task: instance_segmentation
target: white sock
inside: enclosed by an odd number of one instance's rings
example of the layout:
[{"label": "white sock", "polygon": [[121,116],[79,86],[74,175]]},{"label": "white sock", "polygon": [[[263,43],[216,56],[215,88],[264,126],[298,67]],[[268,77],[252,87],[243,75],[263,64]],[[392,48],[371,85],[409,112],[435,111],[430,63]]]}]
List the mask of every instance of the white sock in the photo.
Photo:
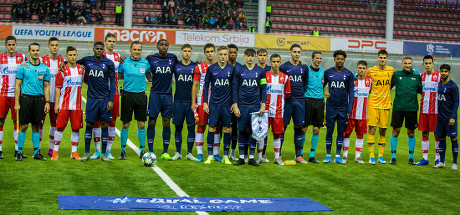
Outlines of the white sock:
[{"label": "white sock", "polygon": [[429,140],[426,141],[422,140],[422,149],[423,159],[428,160],[429,143]]},{"label": "white sock", "polygon": [[[203,154],[203,150],[204,138],[204,133],[196,133],[196,139],[197,147],[196,145],[197,150],[197,154]],[[200,145],[197,144],[200,143]]]},{"label": "white sock", "polygon": [[254,159],[254,155],[249,155],[249,159]]},{"label": "white sock", "polygon": [[72,132],[71,135],[72,151],[73,152],[77,152],[77,150],[79,139],[79,132]]},{"label": "white sock", "polygon": [[350,138],[344,138],[343,145],[343,157],[348,157],[348,152],[350,144]]},{"label": "white sock", "polygon": [[115,136],[116,132],[115,134],[115,129],[117,128],[113,127],[110,127],[109,125],[108,130],[108,138],[107,147],[106,151],[111,151],[111,148],[113,144]]},{"label": "white sock", "polygon": [[54,148],[53,150],[55,151],[59,151],[60,142],[62,141],[63,132],[59,131],[56,130],[53,136],[54,136],[54,142],[55,140],[54,144],[53,142]]},{"label": "white sock", "polygon": [[281,139],[274,139],[273,142],[274,153],[275,159],[279,159],[280,157],[280,153]]},{"label": "white sock", "polygon": [[264,140],[260,140],[262,141],[257,141],[257,151],[258,149],[257,154],[258,158],[261,159],[262,157],[263,150],[264,146]]},{"label": "white sock", "polygon": [[362,147],[363,149],[363,144],[364,140],[362,139],[356,139],[355,146],[356,149],[355,158],[359,158],[361,157]]},{"label": "white sock", "polygon": [[220,150],[221,136],[220,134],[214,134],[214,142],[213,151],[213,155],[218,155],[220,154]]},{"label": "white sock", "polygon": [[54,142],[54,136],[56,129],[56,127],[52,127],[51,125],[49,132],[49,148],[53,148]]},{"label": "white sock", "polygon": [[101,129],[99,128],[93,128],[93,135],[95,147],[95,150],[99,152],[101,151],[101,145],[100,147],[101,141]]},{"label": "white sock", "polygon": [[2,151],[2,147],[3,135],[3,131],[4,130],[0,131],[0,151]]},{"label": "white sock", "polygon": [[15,151],[18,151],[18,141],[17,140],[18,136],[18,132],[15,128],[15,130],[13,130],[13,134],[15,145]]}]

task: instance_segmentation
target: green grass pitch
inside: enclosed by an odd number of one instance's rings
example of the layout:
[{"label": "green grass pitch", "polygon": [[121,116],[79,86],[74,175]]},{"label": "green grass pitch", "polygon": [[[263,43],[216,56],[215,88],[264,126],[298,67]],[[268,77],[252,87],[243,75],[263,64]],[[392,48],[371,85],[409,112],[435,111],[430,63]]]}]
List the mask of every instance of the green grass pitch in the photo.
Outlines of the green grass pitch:
[{"label": "green grass pitch", "polygon": [[[207,165],[186,160],[168,161],[159,160],[157,164],[167,174],[191,197],[306,197],[321,203],[331,208],[334,212],[316,212],[307,214],[457,214],[460,174],[449,169],[452,159],[450,140],[447,141],[446,169],[433,169],[429,166],[411,166],[407,165],[408,153],[406,129],[402,129],[398,147],[398,162],[396,166],[378,164],[374,166],[368,164],[369,155],[366,143],[363,149],[362,157],[366,164],[356,164],[352,162],[346,165],[330,164],[312,164],[281,167],[270,163],[255,167],[246,165],[241,167],[229,166],[219,163]],[[70,159],[70,128],[66,129],[60,149],[60,161],[54,162],[49,159],[45,162],[36,161],[31,158],[33,152],[29,127],[24,152],[29,158],[17,163],[13,157],[14,150],[11,119],[7,118],[4,129],[4,138],[3,145],[4,159],[0,161],[0,214],[144,214],[152,212],[78,211],[59,210],[57,195],[74,195],[103,196],[172,197],[176,195],[151,168],[144,167],[134,151],[127,147],[127,161],[116,160],[110,163],[105,163],[98,160],[92,160],[88,162],[78,162]],[[291,125],[286,134],[286,139],[283,149],[283,160],[292,159],[294,155],[293,138],[293,130]],[[161,124],[158,121],[154,148],[158,158],[162,149]],[[320,140],[317,151],[317,157],[321,162],[325,156],[325,147],[324,140],[326,129],[321,129]],[[41,146],[44,155],[48,148],[48,135],[49,123],[47,118],[44,129],[44,136]],[[421,158],[421,132],[417,131],[416,136],[417,143],[414,158],[418,162]],[[129,139],[138,146],[136,124],[132,122]],[[120,148],[120,139],[117,135],[111,153],[118,159]],[[434,163],[434,139],[431,135],[429,162]],[[84,128],[80,133],[80,145],[78,151],[82,155],[84,151]],[[389,141],[391,128],[387,132],[387,143],[385,157],[388,162],[390,155]],[[311,129],[310,127],[305,146],[305,155],[309,153]],[[354,158],[354,133],[351,138],[349,158]],[[268,144],[267,157],[273,159],[272,144]],[[173,139],[168,153],[174,154],[175,148]],[[197,214],[193,212],[178,212],[175,214]],[[117,122],[117,128],[121,129],[121,121]],[[184,140],[182,152],[186,151]],[[171,214],[170,211],[157,214]],[[269,133],[269,143],[273,138]],[[172,126],[172,139],[175,133]],[[335,153],[335,144],[333,144],[333,153]],[[285,214],[283,213],[266,213],[270,214]]]}]

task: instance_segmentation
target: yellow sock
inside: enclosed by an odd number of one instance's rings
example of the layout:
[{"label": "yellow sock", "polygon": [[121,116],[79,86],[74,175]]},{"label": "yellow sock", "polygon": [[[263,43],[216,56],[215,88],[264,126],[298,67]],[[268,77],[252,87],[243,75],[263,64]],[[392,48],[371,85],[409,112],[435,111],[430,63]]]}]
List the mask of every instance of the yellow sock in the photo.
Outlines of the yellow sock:
[{"label": "yellow sock", "polygon": [[383,157],[384,152],[385,148],[385,144],[386,140],[385,136],[379,136],[378,144],[379,146],[379,157]]},{"label": "yellow sock", "polygon": [[370,144],[374,144],[375,142],[375,136],[370,134],[368,134],[367,137],[367,143]]},{"label": "yellow sock", "polygon": [[370,158],[376,157],[374,155],[374,143],[368,143],[368,147]]}]

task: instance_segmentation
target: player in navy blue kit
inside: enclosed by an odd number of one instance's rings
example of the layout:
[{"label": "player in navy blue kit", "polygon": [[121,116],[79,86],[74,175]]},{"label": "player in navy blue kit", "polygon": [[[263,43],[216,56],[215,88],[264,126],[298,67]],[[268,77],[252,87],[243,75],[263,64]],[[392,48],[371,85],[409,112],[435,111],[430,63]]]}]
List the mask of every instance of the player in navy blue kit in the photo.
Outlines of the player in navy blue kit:
[{"label": "player in navy blue kit", "polygon": [[[237,125],[238,125],[236,116],[232,114],[232,137],[231,148],[230,159],[233,160],[238,160],[236,157],[235,153],[238,142],[238,130]],[[236,71],[237,70],[241,69],[242,66],[243,65],[237,62],[238,50],[239,50],[237,45],[233,44],[229,44],[227,45],[229,54],[228,55],[228,63],[234,66]],[[245,152],[247,152],[249,147],[245,147]],[[247,160],[247,155],[246,158]]]},{"label": "player in navy blue kit", "polygon": [[175,126],[175,136],[176,152],[172,159],[173,160],[177,160],[182,158],[181,152],[182,140],[182,132],[184,120],[186,119],[188,133],[187,138],[187,154],[186,158],[189,160],[196,161],[196,158],[192,155],[192,151],[195,139],[195,120],[194,113],[191,108],[191,93],[193,82],[194,71],[197,64],[190,60],[192,53],[192,47],[188,44],[184,44],[181,48],[181,52],[182,60],[175,65],[174,72],[176,88],[174,99],[174,106],[173,123]]},{"label": "player in navy blue kit", "polygon": [[171,133],[170,126],[170,120],[173,116],[172,82],[172,77],[175,66],[177,62],[177,57],[173,54],[168,53],[169,43],[165,38],[158,41],[157,46],[159,53],[147,56],[147,60],[149,61],[151,68],[152,80],[152,84],[149,98],[148,109],[148,114],[149,118],[147,132],[147,138],[149,151],[153,153],[153,146],[155,135],[155,128],[157,117],[161,111],[163,130],[163,150],[161,158],[165,160],[172,160],[171,156],[167,153],[169,146]]},{"label": "player in navy blue kit", "polygon": [[[208,153],[208,157],[204,164],[210,164],[214,162],[213,151],[214,135],[219,121],[223,127],[224,137],[224,149],[229,149],[231,140],[232,139],[231,134],[232,116],[231,112],[232,100],[232,80],[235,67],[227,63],[228,55],[228,49],[225,45],[218,48],[218,62],[208,67],[205,78],[205,83],[203,89],[203,110],[210,115],[208,115],[208,125],[209,127],[207,139]],[[211,90],[210,97],[208,106],[208,95],[209,89]]]},{"label": "player in navy blue kit", "polygon": [[449,78],[451,68],[449,64],[444,64],[440,66],[440,70],[442,80],[438,83],[438,96],[437,100],[438,104],[438,114],[435,137],[439,137],[440,142],[439,144],[440,162],[432,168],[445,168],[446,140],[446,136],[451,137],[452,147],[453,161],[452,166],[452,170],[457,171],[458,144],[457,135],[458,130],[457,121],[457,113],[459,105],[459,98],[458,87],[456,83]]},{"label": "player in navy blue kit", "polygon": [[[266,95],[266,79],[265,70],[254,63],[256,53],[254,49],[247,49],[244,53],[244,57],[246,61],[246,65],[242,66],[241,70],[236,70],[233,76],[232,91],[232,97],[233,103],[232,108],[235,116],[238,117],[239,143],[239,160],[233,164],[237,166],[245,164],[245,153],[244,149],[248,139],[249,139],[249,157],[248,164],[254,166],[259,166],[259,163],[254,158],[256,144],[256,140],[251,137],[252,132],[251,127],[251,113],[258,112],[262,115],[265,111]],[[224,150],[224,160],[227,158]]]},{"label": "player in navy blue kit", "polygon": [[[290,48],[291,59],[287,62],[280,66],[280,71],[288,75],[290,81],[291,91],[290,97],[285,101],[284,124],[286,130],[289,123],[292,117],[294,125],[294,133],[295,155],[296,156],[295,160],[300,163],[306,164],[306,162],[301,155],[302,128],[305,122],[305,110],[304,93],[307,87],[306,86],[308,82],[308,69],[306,65],[301,64],[300,59],[302,48],[297,44],[293,44]],[[283,145],[284,139],[284,132],[281,137]]]},{"label": "player in navy blue kit", "polygon": [[343,162],[340,156],[344,138],[344,132],[348,121],[348,117],[351,113],[352,109],[354,94],[354,77],[351,71],[344,67],[344,63],[346,58],[346,53],[341,50],[336,50],[333,55],[335,66],[325,71],[324,76],[324,86],[329,85],[329,96],[326,102],[326,125],[327,129],[326,138],[326,143],[327,155],[323,163],[331,163],[332,136],[334,131],[335,123],[337,120],[337,137],[336,141],[337,145],[336,156],[334,162],[341,164],[347,164]]},{"label": "player in navy blue kit", "polygon": [[[266,61],[268,57],[268,51],[265,49],[262,48],[257,50],[257,65],[264,69],[267,72],[271,70],[271,66],[266,64]],[[264,162],[262,163],[267,163],[270,161],[266,158],[265,154],[267,146],[267,137],[266,137],[263,142],[258,142],[258,163]]]},{"label": "player in navy blue kit", "polygon": [[106,152],[108,137],[108,124],[112,119],[112,112],[115,90],[115,68],[114,63],[103,55],[104,49],[104,43],[100,42],[95,42],[93,48],[94,56],[88,56],[76,62],[79,64],[85,66],[85,74],[84,79],[88,86],[87,95],[86,114],[85,119],[86,123],[85,140],[85,153],[81,160],[82,161],[86,161],[90,159],[90,153],[89,155],[93,127],[95,122],[99,120],[101,121],[101,137],[102,139],[101,160],[105,162],[110,162],[111,160],[107,157]]}]

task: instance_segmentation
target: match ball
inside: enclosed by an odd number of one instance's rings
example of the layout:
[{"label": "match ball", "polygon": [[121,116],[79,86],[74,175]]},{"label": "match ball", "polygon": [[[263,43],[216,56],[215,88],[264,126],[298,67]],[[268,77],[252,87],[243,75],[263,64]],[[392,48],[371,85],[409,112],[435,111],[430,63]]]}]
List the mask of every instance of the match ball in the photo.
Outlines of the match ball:
[{"label": "match ball", "polygon": [[152,152],[148,152],[144,154],[142,158],[142,162],[144,166],[149,167],[156,165],[157,160],[156,155]]}]

